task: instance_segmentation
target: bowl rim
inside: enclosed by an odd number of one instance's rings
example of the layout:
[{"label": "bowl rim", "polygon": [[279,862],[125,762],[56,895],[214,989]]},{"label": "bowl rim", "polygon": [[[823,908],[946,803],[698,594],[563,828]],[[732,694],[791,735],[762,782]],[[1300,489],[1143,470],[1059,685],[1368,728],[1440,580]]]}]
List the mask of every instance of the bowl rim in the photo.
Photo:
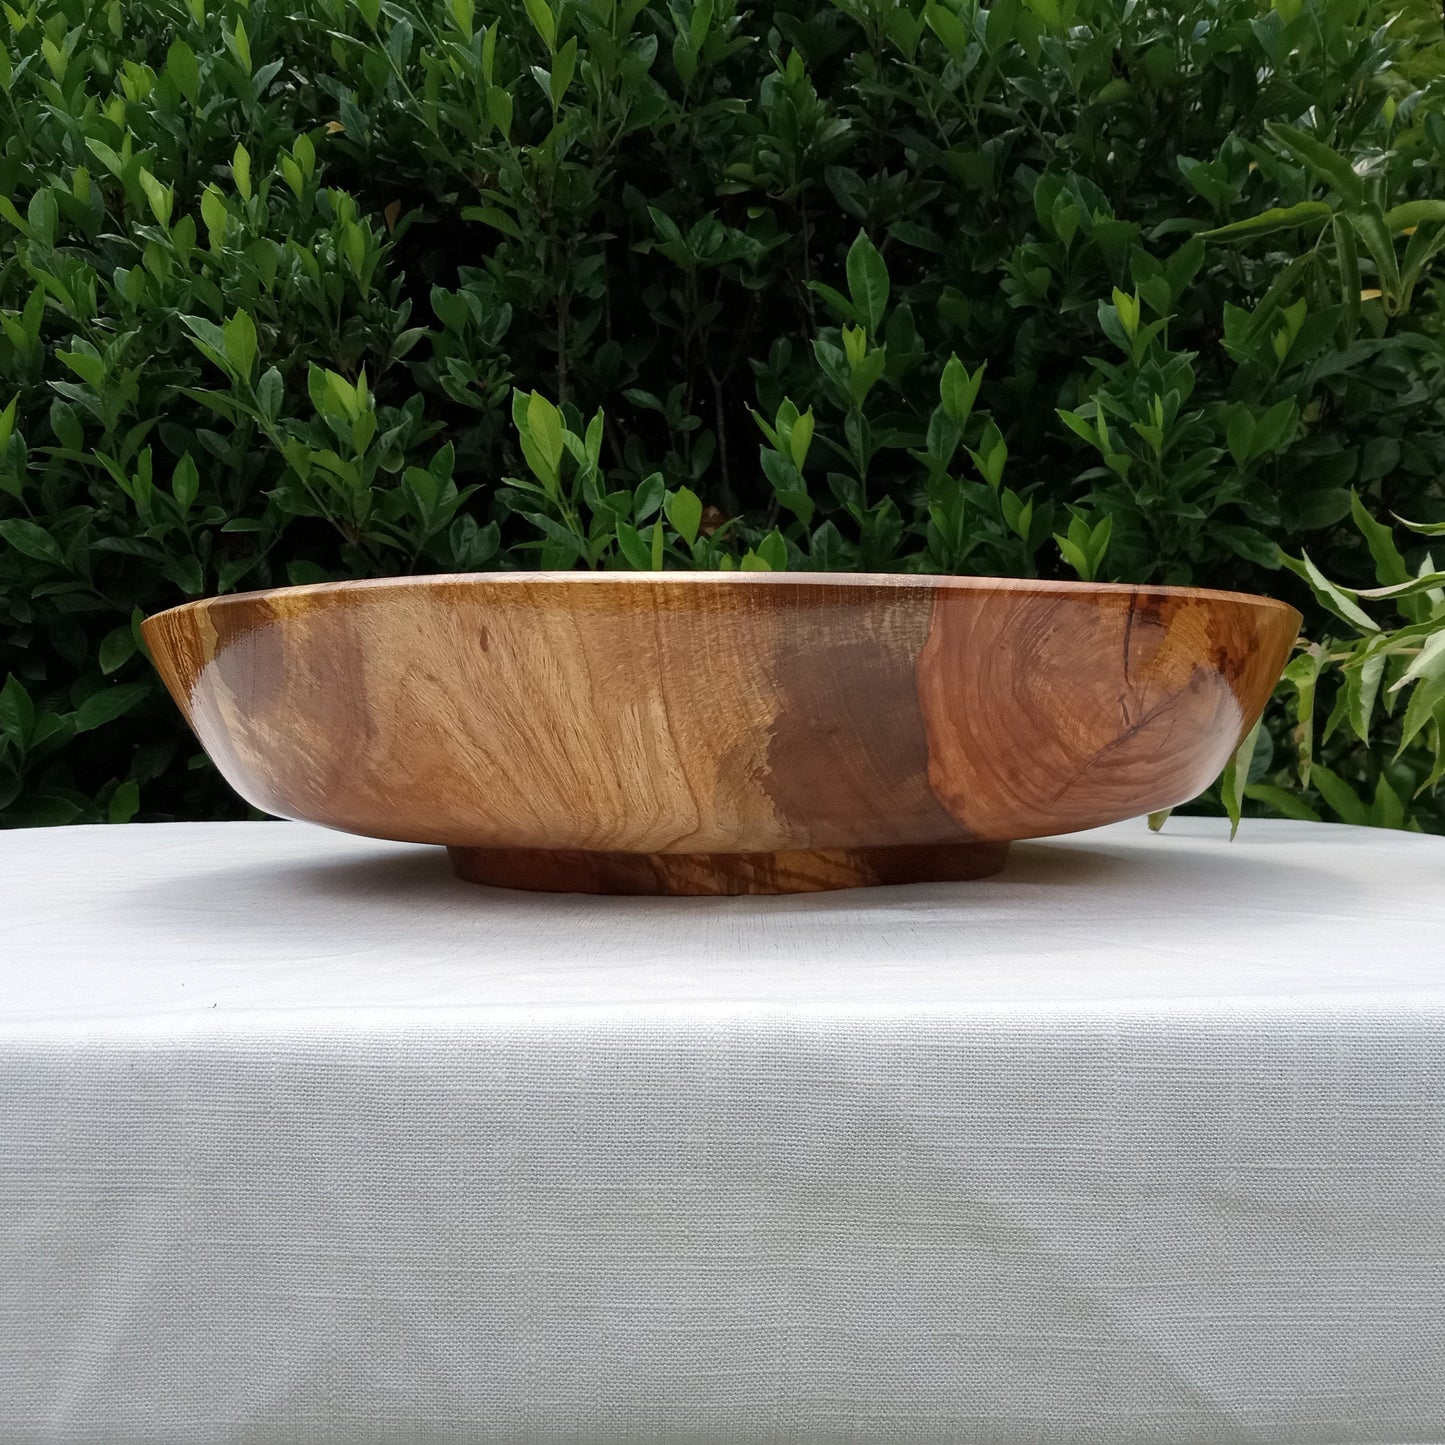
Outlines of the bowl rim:
[{"label": "bowl rim", "polygon": [[1073,580],[916,573],[680,571],[665,572],[558,570],[413,574],[381,578],[347,579],[290,585],[196,598],[149,615],[145,620],[150,622],[195,609],[252,605],[261,600],[279,597],[306,597],[447,585],[570,586],[600,584],[681,587],[708,585],[849,589],[981,592],[1017,592],[1038,595],[1122,595],[1203,602],[1243,604],[1303,616],[1293,605],[1263,594],[1191,586],[1098,582]]}]

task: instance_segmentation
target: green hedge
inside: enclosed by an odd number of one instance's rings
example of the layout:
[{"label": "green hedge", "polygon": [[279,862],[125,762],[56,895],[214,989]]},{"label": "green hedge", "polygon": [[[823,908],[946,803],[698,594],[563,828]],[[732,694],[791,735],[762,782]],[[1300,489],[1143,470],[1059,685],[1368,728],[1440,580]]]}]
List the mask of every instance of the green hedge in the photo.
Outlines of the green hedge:
[{"label": "green hedge", "polygon": [[[746,9],[727,0],[286,0],[33,0],[1,21],[0,294],[0,819],[10,824],[235,815],[243,810],[196,750],[138,648],[138,617],[191,596],[335,577],[544,566],[848,569],[1070,576],[1267,590],[1302,603],[1317,639],[1337,625],[1279,557],[1304,551],[1329,574],[1365,583],[1382,550],[1351,518],[1445,516],[1445,361],[1437,248],[1445,238],[1445,46],[1428,0],[960,0],[805,0]],[[1255,751],[1247,806],[1440,828],[1429,779],[1442,721],[1432,701],[1397,759],[1400,721],[1381,712],[1442,606],[1422,584],[1404,637],[1362,708],[1359,651],[1324,641]],[[1304,693],[1342,699],[1307,786],[1293,760]],[[1429,538],[1398,530],[1400,567],[1418,572]]]}]

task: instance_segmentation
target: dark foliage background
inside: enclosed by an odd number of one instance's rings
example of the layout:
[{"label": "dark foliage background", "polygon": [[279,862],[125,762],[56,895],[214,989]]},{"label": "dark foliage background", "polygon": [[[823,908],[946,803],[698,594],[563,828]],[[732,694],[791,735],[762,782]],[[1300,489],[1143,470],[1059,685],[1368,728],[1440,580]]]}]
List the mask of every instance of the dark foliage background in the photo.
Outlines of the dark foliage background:
[{"label": "dark foliage background", "polygon": [[[243,810],[198,752],[139,650],[138,618],[190,596],[336,577],[480,568],[705,566],[997,573],[1208,585],[1275,592],[1306,608],[1312,637],[1249,761],[1211,803],[1435,830],[1445,662],[1428,536],[1391,526],[1391,513],[1429,524],[1445,516],[1445,364],[1437,251],[1445,242],[1445,55],[1438,14],[1423,0],[853,0],[746,7],[729,0],[251,0],[31,0],[0,20],[0,675],[0,820],[7,824],[237,815]],[[1351,583],[1407,587],[1383,651],[1348,594],[1280,567],[1281,549]]]}]

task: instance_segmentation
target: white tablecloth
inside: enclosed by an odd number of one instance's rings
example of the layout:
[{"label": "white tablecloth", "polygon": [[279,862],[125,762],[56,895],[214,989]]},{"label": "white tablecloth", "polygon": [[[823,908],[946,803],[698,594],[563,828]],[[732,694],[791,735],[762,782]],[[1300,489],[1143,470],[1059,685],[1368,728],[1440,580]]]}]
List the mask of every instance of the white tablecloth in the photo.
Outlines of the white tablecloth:
[{"label": "white tablecloth", "polygon": [[1220,823],[1177,819],[1157,838],[1138,823],[1018,848],[996,880],[787,898],[647,900],[512,894],[453,881],[444,854],[277,823],[76,828],[0,834],[0,1435],[5,1442],[963,1442],[968,1445],[1205,1445],[1221,1442],[1445,1442],[1445,839],[1255,821],[1230,845]]}]

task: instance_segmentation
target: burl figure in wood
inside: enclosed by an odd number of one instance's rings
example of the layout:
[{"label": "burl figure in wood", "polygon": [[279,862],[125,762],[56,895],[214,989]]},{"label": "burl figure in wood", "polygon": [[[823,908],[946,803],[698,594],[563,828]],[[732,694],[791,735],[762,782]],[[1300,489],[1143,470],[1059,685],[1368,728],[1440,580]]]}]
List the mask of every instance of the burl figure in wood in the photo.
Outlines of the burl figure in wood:
[{"label": "burl figure in wood", "polygon": [[1295,638],[1300,615],[1271,599],[1197,590],[962,578],[761,574],[610,574],[548,573],[407,578],[289,588],[190,603],[147,620],[144,637],[169,688],[220,771],[258,809],[374,837],[447,845],[460,877],[515,888],[622,893],[767,893],[985,876],[1002,867],[1009,841],[1088,828],[1188,801],[1212,781],[1262,710]]}]

